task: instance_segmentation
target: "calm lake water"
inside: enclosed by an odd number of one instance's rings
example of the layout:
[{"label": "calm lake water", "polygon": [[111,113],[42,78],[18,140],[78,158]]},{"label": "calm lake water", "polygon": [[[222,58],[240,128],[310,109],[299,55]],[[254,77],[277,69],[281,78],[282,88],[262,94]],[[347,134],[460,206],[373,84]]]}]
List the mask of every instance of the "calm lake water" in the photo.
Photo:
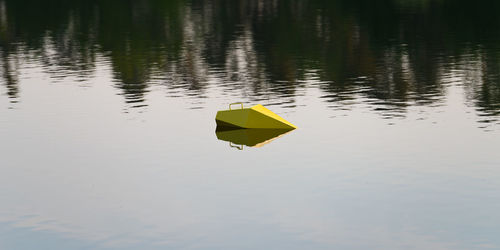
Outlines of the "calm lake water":
[{"label": "calm lake water", "polygon": [[[500,249],[500,1],[420,0],[345,0],[259,1],[173,0],[107,1],[91,0],[0,0],[0,249],[454,249]],[[233,102],[244,102],[246,106],[262,104],[299,127],[284,135],[244,134],[266,144],[256,147],[216,134],[215,114]]]}]

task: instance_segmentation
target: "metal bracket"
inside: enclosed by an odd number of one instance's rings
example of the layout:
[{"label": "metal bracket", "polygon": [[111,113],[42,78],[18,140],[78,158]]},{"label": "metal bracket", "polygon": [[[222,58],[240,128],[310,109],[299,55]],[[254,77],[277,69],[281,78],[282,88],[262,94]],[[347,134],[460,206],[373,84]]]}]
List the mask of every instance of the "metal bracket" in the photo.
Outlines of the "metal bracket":
[{"label": "metal bracket", "polygon": [[241,105],[241,109],[243,109],[243,103],[241,102],[236,102],[238,103],[233,103],[229,104],[229,110],[231,110],[231,106],[234,105],[240,104]]}]

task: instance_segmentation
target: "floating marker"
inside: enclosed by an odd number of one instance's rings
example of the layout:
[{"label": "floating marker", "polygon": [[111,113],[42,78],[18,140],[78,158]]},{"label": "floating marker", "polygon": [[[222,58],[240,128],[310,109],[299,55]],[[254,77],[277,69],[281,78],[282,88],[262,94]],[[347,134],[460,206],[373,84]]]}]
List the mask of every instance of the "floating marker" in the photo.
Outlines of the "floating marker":
[{"label": "floating marker", "polygon": [[[290,130],[298,128],[297,127],[271,111],[263,106],[259,104],[254,106],[250,108],[243,108],[243,103],[233,103],[229,105],[229,110],[218,111],[216,117],[216,122],[218,127],[231,128],[242,128],[249,129],[247,128],[258,129],[286,129]],[[241,109],[231,109],[231,106],[236,104],[241,105]]]}]

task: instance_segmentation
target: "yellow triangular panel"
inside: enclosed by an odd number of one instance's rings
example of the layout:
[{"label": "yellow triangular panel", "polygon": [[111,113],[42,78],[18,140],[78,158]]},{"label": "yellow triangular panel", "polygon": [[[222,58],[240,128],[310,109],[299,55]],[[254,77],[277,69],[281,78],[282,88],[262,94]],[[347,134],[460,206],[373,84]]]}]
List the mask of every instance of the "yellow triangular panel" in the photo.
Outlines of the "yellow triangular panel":
[{"label": "yellow triangular panel", "polygon": [[297,127],[292,124],[284,119],[263,106],[259,104],[250,108],[232,110],[228,110],[222,111],[217,112],[216,119],[217,125],[223,127],[246,128],[274,129],[294,129]]}]

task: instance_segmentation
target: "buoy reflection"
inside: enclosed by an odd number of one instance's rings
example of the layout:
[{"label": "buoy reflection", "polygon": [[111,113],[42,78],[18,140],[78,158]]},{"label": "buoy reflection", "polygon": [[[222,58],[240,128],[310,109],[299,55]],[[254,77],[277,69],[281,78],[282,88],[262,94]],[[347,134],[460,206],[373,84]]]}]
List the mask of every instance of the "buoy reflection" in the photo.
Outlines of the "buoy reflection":
[{"label": "buoy reflection", "polygon": [[293,130],[283,129],[231,129],[227,128],[217,127],[216,132],[217,139],[229,142],[230,147],[235,148],[239,150],[243,150],[243,146],[254,147],[261,147],[284,135],[288,133]]}]

